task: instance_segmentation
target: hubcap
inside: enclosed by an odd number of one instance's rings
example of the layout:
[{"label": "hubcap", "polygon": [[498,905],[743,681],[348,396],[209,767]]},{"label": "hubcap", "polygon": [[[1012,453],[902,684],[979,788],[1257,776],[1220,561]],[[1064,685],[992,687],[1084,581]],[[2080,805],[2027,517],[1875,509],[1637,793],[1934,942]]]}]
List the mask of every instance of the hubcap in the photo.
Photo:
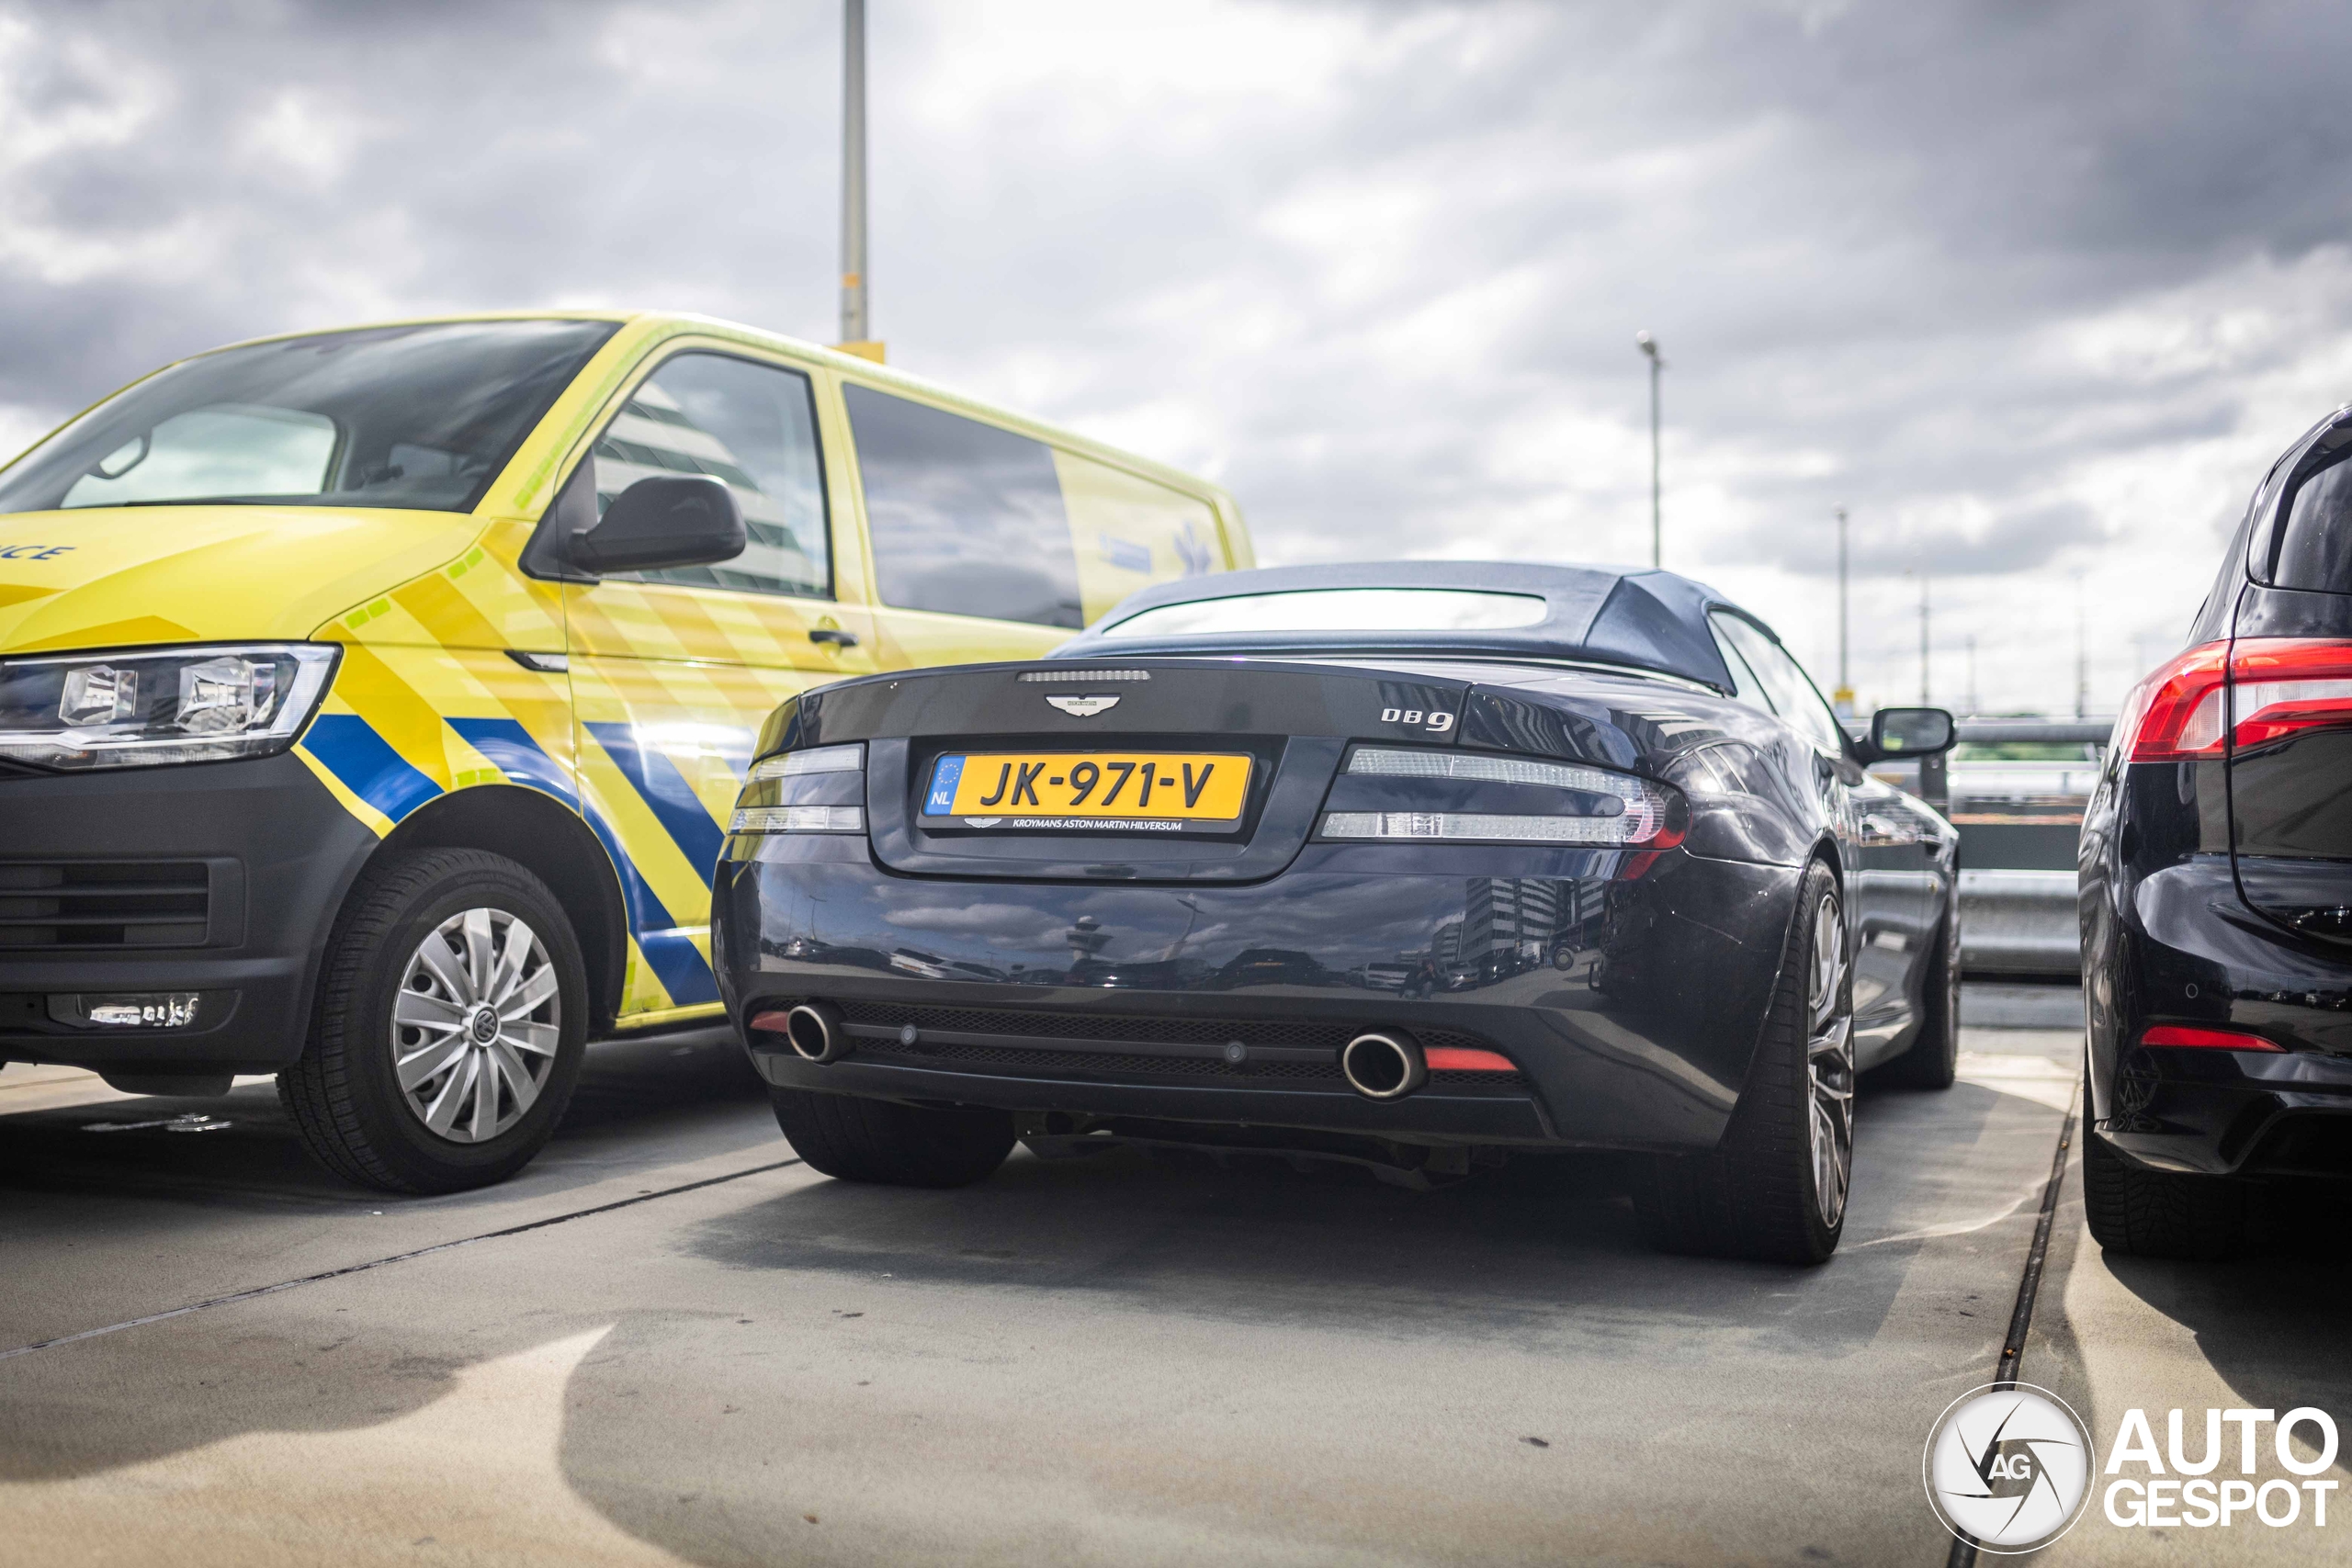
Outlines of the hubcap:
[{"label": "hubcap", "polygon": [[1807,1068],[1809,1093],[1809,1143],[1819,1214],[1826,1226],[1838,1225],[1846,1204],[1850,1176],[1854,1075],[1846,930],[1838,900],[1825,897],[1815,910],[1808,990]]},{"label": "hubcap", "polygon": [[493,1138],[514,1124],[537,1100],[555,1061],[561,1028],[558,977],[543,943],[525,921],[500,908],[474,908],[452,917],[426,934],[406,966],[392,1019],[392,1055],[403,1101],[428,1131],[454,1143],[475,1143]]}]

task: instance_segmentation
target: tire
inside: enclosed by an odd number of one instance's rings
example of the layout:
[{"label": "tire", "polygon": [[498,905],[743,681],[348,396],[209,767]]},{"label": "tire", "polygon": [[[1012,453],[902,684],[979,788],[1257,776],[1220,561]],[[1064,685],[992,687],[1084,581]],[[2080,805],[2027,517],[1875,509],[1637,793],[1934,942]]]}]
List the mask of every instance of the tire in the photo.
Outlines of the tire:
[{"label": "tire", "polygon": [[772,1088],[770,1091],[776,1120],[786,1139],[805,1163],[824,1175],[842,1179],[889,1185],[941,1189],[965,1186],[983,1179],[1003,1164],[1016,1139],[1010,1111],[930,1108],[830,1093]]},{"label": "tire", "polygon": [[1923,983],[1922,1022],[1910,1048],[1875,1071],[1874,1079],[1887,1086],[1923,1090],[1942,1090],[1955,1083],[1959,1041],[1958,937],[1956,912],[1948,912],[1937,931]]},{"label": "tire", "polygon": [[2084,1182],[2088,1230],[2105,1251],[2127,1256],[2199,1260],[2224,1259],[2245,1249],[2261,1229],[2261,1190],[2253,1184],[2225,1178],[2153,1170],[2135,1165],[2092,1129],[2084,1141]]},{"label": "tire", "polygon": [[[492,1185],[515,1173],[543,1147],[564,1113],[584,1060],[588,1004],[584,964],[571,922],[546,885],[515,862],[478,850],[439,849],[401,855],[368,871],[348,897],[331,933],[309,1041],[301,1059],[277,1076],[279,1098],[311,1152],[333,1171],[358,1184],[396,1193],[444,1193]],[[403,1061],[415,1071],[413,1096],[400,1082]]]},{"label": "tire", "polygon": [[[1827,868],[1816,863],[1804,874],[1790,935],[1746,1086],[1719,1147],[1707,1155],[1653,1157],[1647,1178],[1634,1184],[1636,1210],[1652,1245],[1670,1252],[1808,1265],[1826,1261],[1841,1236],[1851,1169],[1852,1089],[1852,964],[1839,892]],[[1819,1124],[1827,1143],[1827,1163],[1817,1160],[1814,1132]]]}]

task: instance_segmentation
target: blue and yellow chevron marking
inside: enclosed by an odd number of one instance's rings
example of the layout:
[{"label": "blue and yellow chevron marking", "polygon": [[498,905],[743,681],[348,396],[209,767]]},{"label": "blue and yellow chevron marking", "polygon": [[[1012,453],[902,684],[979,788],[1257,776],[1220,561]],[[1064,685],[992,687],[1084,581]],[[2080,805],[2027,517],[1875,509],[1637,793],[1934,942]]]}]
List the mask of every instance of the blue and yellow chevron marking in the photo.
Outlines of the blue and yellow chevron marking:
[{"label": "blue and yellow chevron marking", "polygon": [[[693,1006],[718,1000],[715,978],[699,946],[654,892],[604,813],[582,802],[561,769],[514,719],[451,717],[443,721],[453,733],[495,767],[505,782],[539,789],[581,814],[605,847],[620,879],[632,942],[674,1006]],[[352,796],[383,818],[384,831],[443,792],[440,784],[402,757],[366,719],[352,714],[321,714],[307,730],[302,746]],[[673,764],[658,754],[640,756],[632,750],[628,774],[636,784],[650,770],[656,784],[639,784],[667,827],[673,819],[675,803],[655,794],[671,779],[670,793],[692,798]],[[693,857],[706,836],[712,846],[705,864],[716,864],[718,828],[704,812],[698,835],[679,847]],[[692,818],[675,818],[682,830],[694,832]]]},{"label": "blue and yellow chevron marking", "polygon": [[710,965],[692,939],[676,929],[680,923],[651,888],[605,816],[579,797],[518,722],[509,719],[452,719],[446,722],[514,781],[544,788],[581,814],[602,842],[620,876],[631,937],[675,1007],[718,1001],[718,994]]},{"label": "blue and yellow chevron marking", "polygon": [[582,726],[598,742],[637,790],[684,856],[707,883],[714,872],[723,845],[724,831],[670,757],[639,745],[634,727],[626,723],[593,722]]},{"label": "blue and yellow chevron marking", "polygon": [[417,807],[443,793],[439,784],[400,755],[366,720],[356,715],[322,713],[313,719],[301,740],[302,748],[334,774],[348,791],[390,824],[396,824]]}]

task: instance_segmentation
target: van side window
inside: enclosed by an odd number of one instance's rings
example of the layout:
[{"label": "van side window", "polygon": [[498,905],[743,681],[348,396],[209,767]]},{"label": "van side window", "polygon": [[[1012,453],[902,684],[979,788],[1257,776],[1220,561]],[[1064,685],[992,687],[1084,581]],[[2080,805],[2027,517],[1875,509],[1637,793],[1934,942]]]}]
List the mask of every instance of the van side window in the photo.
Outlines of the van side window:
[{"label": "van side window", "polygon": [[1222,540],[1215,511],[1206,502],[1106,464],[1057,448],[1053,452],[1076,552],[1084,617],[1090,624],[1135,591],[1155,582],[1209,573],[1224,567]]},{"label": "van side window", "polygon": [[842,387],[862,474],[874,563],[881,602],[896,607],[1074,628],[1085,624],[1080,570],[1053,449],[1029,437],[852,383]]},{"label": "van side window", "polygon": [[804,596],[831,596],[828,527],[809,381],[798,372],[712,353],[688,352],[673,357],[640,385],[593,449],[599,515],[627,486],[648,475],[685,473],[716,475],[732,490],[744,515],[748,542],[743,553],[724,563],[624,574],[629,580]]},{"label": "van side window", "polygon": [[2331,465],[2302,479],[2292,492],[2270,581],[2277,588],[2352,593],[2352,449],[2348,449]]}]

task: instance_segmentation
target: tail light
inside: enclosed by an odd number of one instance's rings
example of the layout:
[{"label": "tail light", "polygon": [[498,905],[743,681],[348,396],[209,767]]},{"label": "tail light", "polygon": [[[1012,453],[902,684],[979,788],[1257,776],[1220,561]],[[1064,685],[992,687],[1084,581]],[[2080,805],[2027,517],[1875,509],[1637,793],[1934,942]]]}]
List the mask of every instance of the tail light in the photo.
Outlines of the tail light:
[{"label": "tail light", "polygon": [[729,833],[751,835],[787,833],[863,833],[867,829],[863,803],[865,787],[863,742],[785,752],[761,760],[750,771],[729,822]]},{"label": "tail light", "polygon": [[2222,704],[2227,644],[2217,642],[2191,648],[2146,676],[2130,694],[2119,720],[2113,744],[2132,761],[2155,761],[2221,756],[2222,746]]},{"label": "tail light", "polygon": [[2320,639],[2267,638],[2240,640],[2232,657],[2233,744],[2238,750],[2257,747],[2312,729],[2352,726],[2352,643]]},{"label": "tail light", "polygon": [[1607,770],[1512,756],[1368,747],[1354,750],[1331,794],[1319,830],[1326,840],[1440,840],[1664,850],[1679,844],[1687,829],[1688,807],[1678,793],[1645,779]]},{"label": "tail light", "polygon": [[2235,644],[2211,643],[2188,649],[2147,676],[2130,694],[2118,724],[2114,743],[2132,762],[2219,758],[2224,754],[2225,705],[2235,722],[2226,740],[2237,750],[2257,747],[2312,729],[2352,727],[2352,643],[2324,639],[2248,638]]}]

